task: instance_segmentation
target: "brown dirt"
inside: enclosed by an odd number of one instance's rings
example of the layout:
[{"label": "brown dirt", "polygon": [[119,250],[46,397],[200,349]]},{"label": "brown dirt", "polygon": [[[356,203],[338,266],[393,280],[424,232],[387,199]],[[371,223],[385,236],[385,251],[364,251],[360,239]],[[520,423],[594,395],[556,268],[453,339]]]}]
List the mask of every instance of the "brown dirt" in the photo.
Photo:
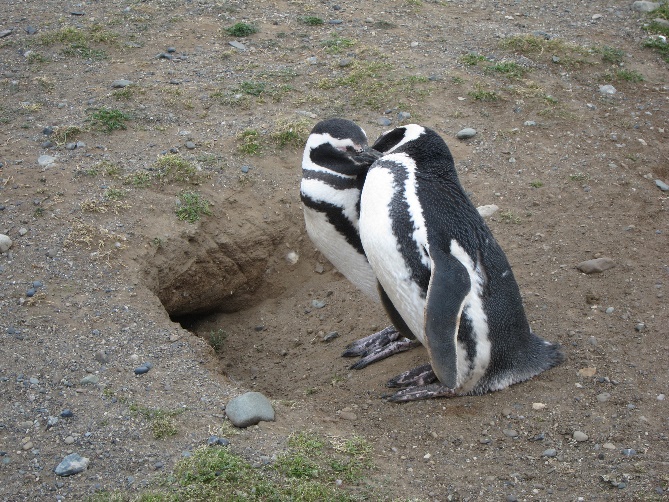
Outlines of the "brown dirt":
[{"label": "brown dirt", "polygon": [[[524,4],[509,2],[338,2],[308,6],[301,2],[93,2],[71,7],[48,1],[13,4],[0,15],[0,28],[14,31],[0,40],[0,231],[15,241],[9,253],[0,256],[0,404],[2,500],[76,499],[99,490],[140,490],[220,427],[226,400],[247,390],[263,391],[276,405],[277,421],[250,428],[232,438],[234,448],[251,459],[280,452],[290,432],[308,429],[335,436],[360,435],[375,446],[368,481],[385,498],[431,500],[500,500],[512,495],[521,500],[650,500],[667,496],[669,458],[667,401],[657,397],[669,393],[669,311],[665,292],[669,278],[669,197],[655,186],[655,178],[669,182],[669,132],[667,64],[643,45],[642,17],[627,2]],[[489,395],[395,405],[382,400],[387,379],[427,360],[422,347],[355,372],[340,355],[346,344],[388,324],[383,310],[358,293],[314,250],[304,232],[299,197],[301,146],[279,148],[271,139],[283,120],[304,121],[307,111],[310,125],[334,114],[357,121],[373,140],[383,131],[376,118],[410,111],[411,120],[439,130],[452,148],[461,179],[476,205],[496,203],[501,209],[488,223],[512,264],[534,332],[565,347],[566,363],[528,382]],[[591,50],[582,62],[555,64],[549,54],[516,54],[499,46],[502,39],[539,30],[584,47],[621,49],[624,68],[641,72],[644,82],[610,81],[605,75],[620,68]],[[123,183],[127,176],[151,172],[155,158],[172,147],[201,168],[199,185],[154,180],[145,187]],[[377,71],[380,82],[419,75],[412,87],[372,91],[378,105],[357,93],[373,81],[329,89],[324,80],[341,77],[372,61],[392,64],[392,72]],[[214,205],[197,225],[176,220],[174,199],[182,189],[197,189]],[[155,440],[149,423],[131,405],[187,411],[178,415],[178,435]],[[70,41],[37,42],[68,25],[88,34],[87,47],[106,51],[103,59],[66,54]],[[495,61],[511,59],[531,70],[519,81],[459,61],[471,51]],[[92,108],[119,108],[131,116],[127,129],[104,134],[85,121]],[[81,128],[81,148],[43,147],[45,126]],[[243,19],[256,24],[261,32],[243,40],[249,50],[237,52],[221,29]],[[74,477],[57,478],[51,470],[71,451],[92,459],[87,471]],[[240,132],[257,128],[265,153],[246,157],[238,151]],[[597,256],[611,256],[617,267],[596,275],[582,275],[574,265]],[[335,32],[356,44],[330,55],[322,44]],[[256,96],[238,92],[242,82],[264,81],[273,91]],[[110,82],[123,77],[135,82],[128,100],[120,99]],[[469,94],[478,84],[501,95],[498,101],[477,101]],[[220,330],[228,336],[216,354],[205,341]],[[463,127],[476,127],[478,136],[464,143],[453,137]],[[75,416],[47,428],[47,418],[71,408]],[[93,38],[97,24],[119,36],[114,42]],[[103,195],[111,188],[125,193],[122,208]],[[299,22],[304,15],[322,16],[326,25],[311,27]],[[150,372],[137,378],[132,370],[145,360],[154,363]],[[48,169],[36,164],[43,153],[58,158]],[[619,92],[607,98],[597,88],[612,82]],[[170,46],[177,48],[172,60],[156,58]],[[25,293],[36,279],[44,283],[31,298]],[[589,435],[584,443],[571,439],[577,429]],[[98,375],[98,384],[81,385],[86,375]],[[321,338],[334,330],[340,336],[327,344]],[[327,301],[322,310],[311,307],[313,298]],[[293,266],[285,258],[292,250],[300,256]],[[601,476],[626,482],[616,489]],[[548,448],[556,448],[557,457],[541,457]]]}]

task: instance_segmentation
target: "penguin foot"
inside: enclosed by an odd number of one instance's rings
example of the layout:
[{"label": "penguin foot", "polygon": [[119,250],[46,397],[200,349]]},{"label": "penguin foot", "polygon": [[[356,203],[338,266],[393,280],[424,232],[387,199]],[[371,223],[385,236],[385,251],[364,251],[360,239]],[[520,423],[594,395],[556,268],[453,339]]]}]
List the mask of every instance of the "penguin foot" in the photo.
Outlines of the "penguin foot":
[{"label": "penguin foot", "polygon": [[361,356],[360,360],[350,366],[350,369],[361,369],[373,363],[381,360],[398,353],[406,351],[421,344],[416,340],[411,340],[402,336],[393,326],[389,326],[384,329],[350,344],[342,355],[342,357],[356,357]]},{"label": "penguin foot", "polygon": [[429,399],[445,397],[444,398],[457,396],[455,390],[440,383],[434,383],[428,385],[408,387],[394,394],[387,396],[383,396],[390,402],[404,402]]},{"label": "penguin foot", "polygon": [[393,388],[402,388],[424,386],[438,382],[438,380],[430,364],[426,364],[405,372],[393,378],[387,382],[387,386]]}]

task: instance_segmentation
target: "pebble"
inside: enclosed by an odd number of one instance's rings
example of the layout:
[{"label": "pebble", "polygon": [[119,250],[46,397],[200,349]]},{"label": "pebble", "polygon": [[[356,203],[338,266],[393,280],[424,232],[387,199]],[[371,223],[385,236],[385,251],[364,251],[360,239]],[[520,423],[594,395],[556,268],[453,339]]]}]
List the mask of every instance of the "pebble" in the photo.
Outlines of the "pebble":
[{"label": "pebble", "polygon": [[664,401],[665,399],[665,394],[661,393],[663,394],[658,394],[656,398],[659,401]]},{"label": "pebble", "polygon": [[596,396],[597,400],[600,402],[605,402],[609,400],[611,396],[610,393],[605,392]]},{"label": "pebble", "polygon": [[612,314],[614,311],[615,310],[614,307],[608,307],[605,311],[606,314]]},{"label": "pebble", "polygon": [[581,431],[575,431],[573,434],[573,439],[578,442],[583,442],[588,440],[589,439],[588,435]]},{"label": "pebble", "polygon": [[12,245],[12,241],[10,237],[4,234],[0,234],[0,253],[5,253],[10,249]]},{"label": "pebble", "polygon": [[352,421],[357,420],[357,416],[354,412],[350,411],[343,410],[339,412],[339,416],[341,419],[346,420]]},{"label": "pebble", "polygon": [[656,185],[660,190],[665,191],[669,191],[669,185],[665,183],[661,180],[660,179],[656,179],[655,182]]},{"label": "pebble", "polygon": [[258,392],[248,392],[229,401],[226,406],[225,411],[232,424],[237,427],[244,428],[258,423],[261,421],[275,421],[275,413],[270,401],[262,394]]},{"label": "pebble", "polygon": [[226,446],[230,444],[230,441],[224,438],[221,438],[217,436],[213,435],[214,436],[210,436],[207,440],[207,445],[210,446],[220,445],[221,446]]},{"label": "pebble", "polygon": [[43,286],[43,283],[40,281],[33,281],[32,285],[34,288],[38,288]]},{"label": "pebble", "polygon": [[242,166],[241,169],[242,173],[248,173],[250,169],[250,167],[246,165]]},{"label": "pebble", "polygon": [[626,449],[622,449],[621,452],[624,456],[633,456],[637,453],[635,449],[627,448]]},{"label": "pebble", "polygon": [[299,261],[299,255],[298,253],[294,251],[290,251],[290,252],[286,254],[285,258],[286,260],[289,264],[294,265]]},{"label": "pebble", "polygon": [[632,6],[632,10],[639,12],[647,13],[652,12],[660,8],[661,4],[659,2],[655,2],[640,0],[642,1],[637,1],[633,2]]},{"label": "pebble", "polygon": [[457,133],[456,136],[457,139],[466,139],[474,137],[477,133],[476,129],[470,128],[464,128]]},{"label": "pebble", "polygon": [[42,167],[48,167],[52,165],[56,160],[56,158],[52,156],[48,155],[40,155],[37,160],[38,164]]},{"label": "pebble", "polygon": [[191,150],[196,148],[196,147],[195,143],[191,141],[187,141],[185,144],[185,146],[186,148]]},{"label": "pebble", "polygon": [[614,95],[617,91],[615,87],[612,85],[609,84],[605,85],[600,85],[599,87],[599,91],[601,94],[610,95]]},{"label": "pebble", "polygon": [[509,437],[517,437],[518,435],[517,431],[513,429],[504,429],[503,431],[504,435],[508,436]]},{"label": "pebble", "polygon": [[74,416],[74,415],[71,409],[64,409],[60,414],[61,417],[64,418],[70,418]]},{"label": "pebble", "polygon": [[0,38],[3,38],[9,35],[13,32],[13,29],[7,29],[9,30],[4,30],[0,31]]},{"label": "pebble", "polygon": [[532,402],[532,409],[538,411],[545,409],[547,405],[543,403],[538,402],[534,402],[533,404]]},{"label": "pebble", "polygon": [[77,144],[75,142],[71,142],[66,144],[65,147],[66,150],[74,150],[77,148]]},{"label": "pebble", "polygon": [[87,375],[81,379],[80,384],[82,385],[97,384],[101,378],[97,375]]},{"label": "pebble", "polygon": [[579,263],[576,267],[577,269],[586,274],[600,273],[611,268],[615,267],[615,262],[611,258],[605,257],[602,257],[590,260]]},{"label": "pebble", "polygon": [[392,122],[389,118],[385,117],[381,117],[377,119],[377,123],[382,126],[390,126]]},{"label": "pebble", "polygon": [[557,452],[556,449],[550,448],[548,449],[546,449],[542,454],[543,457],[549,457],[551,458],[557,456]]},{"label": "pebble", "polygon": [[483,205],[478,207],[477,209],[480,215],[484,218],[490,217],[491,216],[499,210],[498,206],[494,204],[490,204],[488,205]]},{"label": "pebble", "polygon": [[338,332],[336,331],[334,331],[327,334],[323,337],[323,342],[327,343],[339,337],[340,336]]},{"label": "pebble", "polygon": [[55,474],[59,476],[70,476],[82,472],[87,469],[90,460],[75,453],[71,454],[66,456],[54,470]]},{"label": "pebble", "polygon": [[536,126],[536,122],[534,121],[529,120],[524,122],[524,126]]},{"label": "pebble", "polygon": [[120,80],[115,80],[111,83],[111,87],[114,88],[124,88],[133,84],[133,82],[129,80],[123,79],[118,79]]},{"label": "pebble", "polygon": [[230,45],[235,48],[242,51],[246,50],[246,48],[245,44],[235,41],[230,41],[229,44]]},{"label": "pebble", "polygon": [[95,359],[101,364],[105,364],[109,362],[109,357],[106,351],[104,350],[100,350],[95,353]]},{"label": "pebble", "polygon": [[602,448],[610,450],[614,450],[616,449],[614,444],[609,442],[602,444]]},{"label": "pebble", "polygon": [[67,436],[64,440],[65,444],[72,445],[75,441],[74,437],[70,435],[71,436]]},{"label": "pebble", "polygon": [[137,367],[133,370],[136,375],[139,375],[147,373],[151,369],[152,365],[149,363],[143,363],[143,364]]},{"label": "pebble", "polygon": [[325,307],[326,306],[326,302],[323,300],[314,299],[313,301],[312,299],[311,305],[315,308],[320,309]]},{"label": "pebble", "polygon": [[25,29],[25,30],[28,35],[32,35],[36,33],[37,31],[37,29],[32,26],[27,26]]},{"label": "pebble", "polygon": [[411,114],[409,112],[405,112],[403,111],[398,113],[397,117],[399,122],[405,121],[411,118]]}]

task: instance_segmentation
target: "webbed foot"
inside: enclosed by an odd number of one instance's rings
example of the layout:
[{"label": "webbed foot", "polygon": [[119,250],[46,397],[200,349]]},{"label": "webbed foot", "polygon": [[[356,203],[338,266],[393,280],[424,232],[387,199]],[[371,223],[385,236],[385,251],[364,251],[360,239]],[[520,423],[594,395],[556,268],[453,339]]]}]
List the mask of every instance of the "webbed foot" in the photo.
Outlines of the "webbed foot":
[{"label": "webbed foot", "polygon": [[447,397],[454,397],[458,395],[454,390],[440,383],[434,383],[429,385],[419,386],[413,386],[405,388],[389,396],[383,396],[390,402],[404,402],[429,399]]},{"label": "webbed foot", "polygon": [[361,356],[360,360],[350,366],[350,369],[361,369],[373,363],[381,360],[398,353],[403,352],[420,345],[420,342],[403,337],[392,325],[385,328],[385,329],[356,341],[349,345],[342,355],[344,357],[356,357]]}]

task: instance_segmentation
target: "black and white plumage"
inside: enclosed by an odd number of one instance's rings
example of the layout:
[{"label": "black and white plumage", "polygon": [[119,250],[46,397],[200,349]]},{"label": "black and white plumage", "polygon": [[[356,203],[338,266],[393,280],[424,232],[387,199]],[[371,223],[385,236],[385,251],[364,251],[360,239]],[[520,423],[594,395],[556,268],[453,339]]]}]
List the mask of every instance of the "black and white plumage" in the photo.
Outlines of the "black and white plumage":
[{"label": "black and white plumage", "polygon": [[394,307],[413,334],[427,349],[431,364],[407,372],[388,382],[390,386],[407,387],[392,396],[390,400],[399,401],[482,393],[502,389],[512,384],[526,380],[560,363],[564,359],[558,346],[542,339],[532,333],[525,315],[519,289],[505,255],[460,184],[449,149],[440,136],[432,130],[413,124],[397,128],[383,135],[372,147],[386,153],[370,167],[362,193],[359,229],[364,251],[377,279]]},{"label": "black and white plumage", "polygon": [[[381,300],[377,287],[377,281],[364,253],[358,230],[361,192],[369,166],[382,154],[369,148],[366,134],[362,128],[348,120],[336,118],[319,122],[312,130],[305,147],[302,163],[301,197],[304,205],[304,216],[307,232],[315,246],[335,267],[342,274],[360,290],[377,301]],[[392,325],[350,345],[344,355],[348,357],[362,356],[351,368],[361,369],[371,363],[415,346],[416,342],[404,338]]]}]

